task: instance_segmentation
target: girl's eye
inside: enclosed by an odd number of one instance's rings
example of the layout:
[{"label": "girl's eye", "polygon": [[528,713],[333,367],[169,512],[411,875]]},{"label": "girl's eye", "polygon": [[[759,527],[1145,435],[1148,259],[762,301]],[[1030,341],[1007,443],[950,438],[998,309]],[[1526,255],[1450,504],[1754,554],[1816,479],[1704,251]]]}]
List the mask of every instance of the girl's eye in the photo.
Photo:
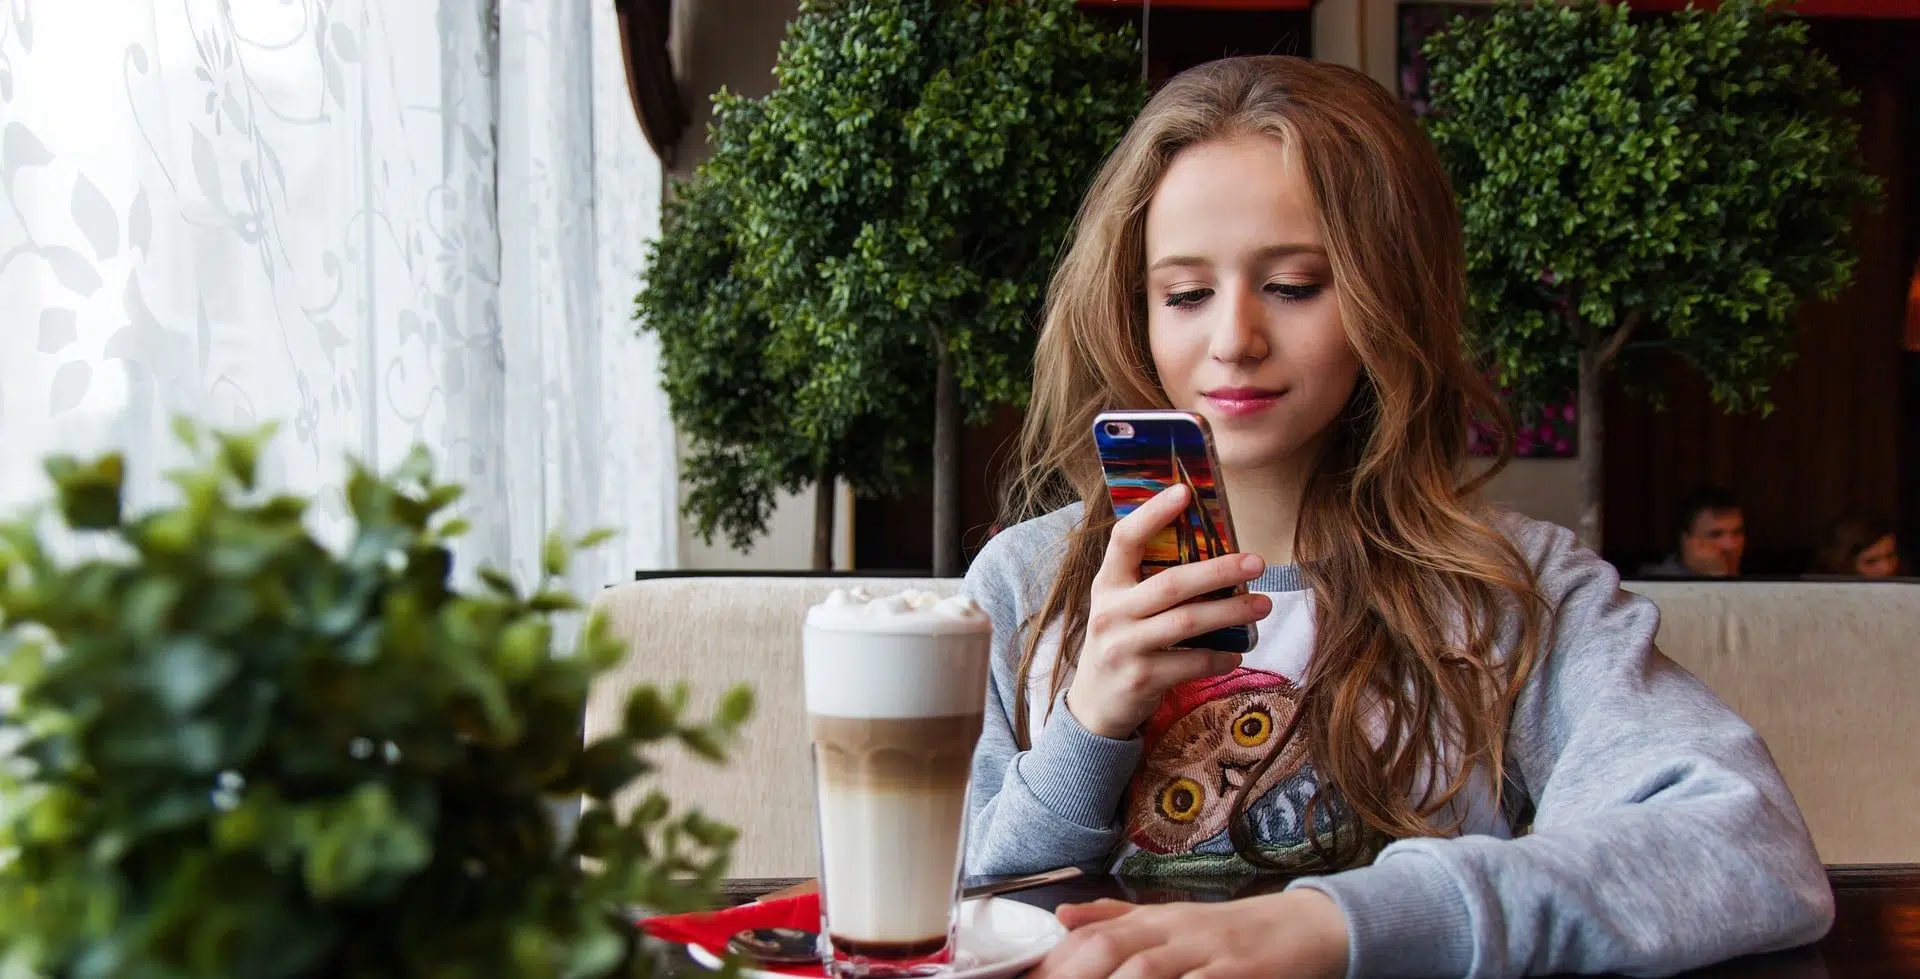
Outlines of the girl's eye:
[{"label": "girl's eye", "polygon": [[1163,304],[1171,308],[1190,308],[1198,305],[1213,294],[1211,289],[1202,288],[1168,294]]},{"label": "girl's eye", "polygon": [[1268,284],[1266,288],[1268,292],[1286,301],[1303,301],[1312,298],[1320,293],[1323,287],[1319,284],[1309,283],[1295,283],[1277,282]]}]

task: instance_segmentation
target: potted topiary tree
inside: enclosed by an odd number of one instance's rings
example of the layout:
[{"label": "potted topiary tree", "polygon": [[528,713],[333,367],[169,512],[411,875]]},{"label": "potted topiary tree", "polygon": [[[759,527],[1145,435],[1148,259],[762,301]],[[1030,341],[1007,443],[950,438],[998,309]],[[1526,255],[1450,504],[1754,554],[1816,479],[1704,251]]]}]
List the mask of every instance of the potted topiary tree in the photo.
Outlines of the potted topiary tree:
[{"label": "potted topiary tree", "polygon": [[[1079,15],[1072,0],[980,3],[975,0],[805,0],[781,48],[774,91],[763,99],[717,96],[713,157],[679,193],[705,202],[668,215],[640,303],[643,328],[659,331],[676,418],[718,417],[713,399],[743,398],[781,427],[696,425],[690,481],[743,485],[791,480],[794,436],[809,446],[822,479],[836,475],[881,493],[898,489],[932,445],[934,573],[959,574],[958,457],[961,424],[1027,395],[1035,314],[1086,182],[1145,99],[1135,38]],[[717,340],[728,329],[735,347],[676,343],[668,334],[689,331]],[[727,452],[703,451],[700,441],[728,443]],[[726,245],[686,240],[719,232]],[[695,377],[711,396],[696,396],[686,388]],[[684,251],[709,260],[682,262]]]},{"label": "potted topiary tree", "polygon": [[1675,356],[1705,376],[1718,403],[1730,409],[1765,408],[1770,379],[1793,357],[1796,309],[1807,299],[1832,297],[1849,282],[1855,258],[1850,215],[1876,198],[1877,186],[1856,160],[1856,126],[1843,114],[1856,97],[1840,85],[1833,66],[1808,46],[1805,25],[1761,0],[1725,0],[1714,11],[1692,8],[1665,18],[1635,19],[1625,2],[1524,3],[1508,0],[1485,18],[1464,18],[1429,39],[1431,114],[1425,121],[1459,193],[1466,236],[1476,340],[1523,406],[1577,392],[1582,540],[1599,547],[1603,441],[1602,390],[1608,372]]},{"label": "potted topiary tree", "polygon": [[[925,440],[907,416],[871,416],[831,437],[795,423],[801,377],[768,355],[772,329],[757,284],[744,276],[735,237],[741,225],[729,169],[738,162],[738,150],[723,148],[691,181],[680,183],[662,211],[662,234],[650,248],[647,285],[636,298],[635,319],[660,339],[665,389],[676,429],[689,446],[682,465],[687,491],[683,512],[694,519],[696,532],[709,543],[720,533],[741,552],[765,532],[779,492],[797,493],[812,486],[816,503],[811,567],[825,571],[831,566],[836,480],[845,480],[861,497],[895,497],[910,480]],[[743,132],[739,113],[753,111],[749,102],[729,113],[721,141]]]},{"label": "potted topiary tree", "polygon": [[[672,740],[717,760],[751,707],[745,690],[727,694],[710,722],[685,718],[685,691],[636,690],[620,734],[583,746],[579,733],[590,680],[625,652],[597,618],[586,622],[573,655],[555,652],[556,619],[578,606],[553,584],[582,540],[549,539],[543,581],[527,591],[490,570],[477,591],[456,585],[448,542],[463,526],[444,514],[460,489],[437,481],[420,452],[385,477],[354,465],[345,490],[356,524],[343,550],[323,548],[302,526],[308,499],[259,493],[254,470],[267,432],[208,434],[178,426],[198,465],[172,475],[181,502],[138,515],[123,512],[121,457],[49,460],[58,495],[55,509],[0,526],[0,668],[14,693],[0,775],[0,967],[8,976],[302,979],[308,977],[651,976],[662,969],[662,951],[638,945],[618,912],[631,903],[671,911],[701,907],[724,870],[731,831],[691,812],[675,817],[657,791],[625,819],[596,805],[564,836],[551,803],[572,797],[606,801],[651,768],[639,751]],[[45,532],[49,523],[93,543],[94,558],[61,560]]]}]

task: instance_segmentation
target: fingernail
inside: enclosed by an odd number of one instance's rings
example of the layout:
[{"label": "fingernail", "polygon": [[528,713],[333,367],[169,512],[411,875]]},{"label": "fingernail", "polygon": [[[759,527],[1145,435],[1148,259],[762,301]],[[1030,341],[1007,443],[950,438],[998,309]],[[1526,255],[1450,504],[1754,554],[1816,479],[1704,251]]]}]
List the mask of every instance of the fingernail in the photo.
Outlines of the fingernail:
[{"label": "fingernail", "polygon": [[1240,564],[1243,570],[1248,573],[1259,573],[1264,567],[1264,560],[1255,554],[1247,554],[1242,557]]},{"label": "fingernail", "polygon": [[1175,483],[1165,491],[1165,495],[1171,498],[1181,497],[1185,495],[1186,489],[1185,484],[1181,483]]}]

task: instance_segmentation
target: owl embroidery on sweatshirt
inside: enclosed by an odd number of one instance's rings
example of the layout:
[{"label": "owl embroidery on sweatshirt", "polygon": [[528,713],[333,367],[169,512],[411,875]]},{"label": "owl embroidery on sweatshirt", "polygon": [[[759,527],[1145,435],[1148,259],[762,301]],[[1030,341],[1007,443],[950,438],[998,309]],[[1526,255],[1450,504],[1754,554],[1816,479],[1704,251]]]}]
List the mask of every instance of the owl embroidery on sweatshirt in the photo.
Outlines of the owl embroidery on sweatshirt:
[{"label": "owl embroidery on sweatshirt", "polygon": [[[1298,690],[1286,677],[1276,673],[1242,667],[1226,675],[1181,683],[1170,691],[1144,727],[1145,757],[1129,788],[1125,843],[1113,868],[1120,873],[1190,875],[1254,870],[1235,853],[1228,831],[1230,817],[1243,792],[1251,801],[1246,818],[1253,841],[1262,854],[1283,864],[1303,864],[1312,854],[1307,832],[1308,804],[1318,787],[1303,739],[1296,737],[1256,780],[1255,770],[1285,732],[1298,704]],[[1352,818],[1343,808],[1324,803],[1313,808],[1313,820],[1325,842],[1337,832],[1351,832]]]}]

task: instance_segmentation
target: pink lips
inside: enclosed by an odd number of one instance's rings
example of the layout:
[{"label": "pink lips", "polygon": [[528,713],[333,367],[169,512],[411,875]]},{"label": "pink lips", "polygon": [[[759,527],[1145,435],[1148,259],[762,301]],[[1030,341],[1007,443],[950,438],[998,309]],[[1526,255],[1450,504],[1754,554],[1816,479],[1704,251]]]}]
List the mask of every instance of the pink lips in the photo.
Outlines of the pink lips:
[{"label": "pink lips", "polygon": [[1278,402],[1285,392],[1247,387],[1227,387],[1213,390],[1205,393],[1208,402],[1223,415],[1237,417],[1252,415],[1266,410]]}]

